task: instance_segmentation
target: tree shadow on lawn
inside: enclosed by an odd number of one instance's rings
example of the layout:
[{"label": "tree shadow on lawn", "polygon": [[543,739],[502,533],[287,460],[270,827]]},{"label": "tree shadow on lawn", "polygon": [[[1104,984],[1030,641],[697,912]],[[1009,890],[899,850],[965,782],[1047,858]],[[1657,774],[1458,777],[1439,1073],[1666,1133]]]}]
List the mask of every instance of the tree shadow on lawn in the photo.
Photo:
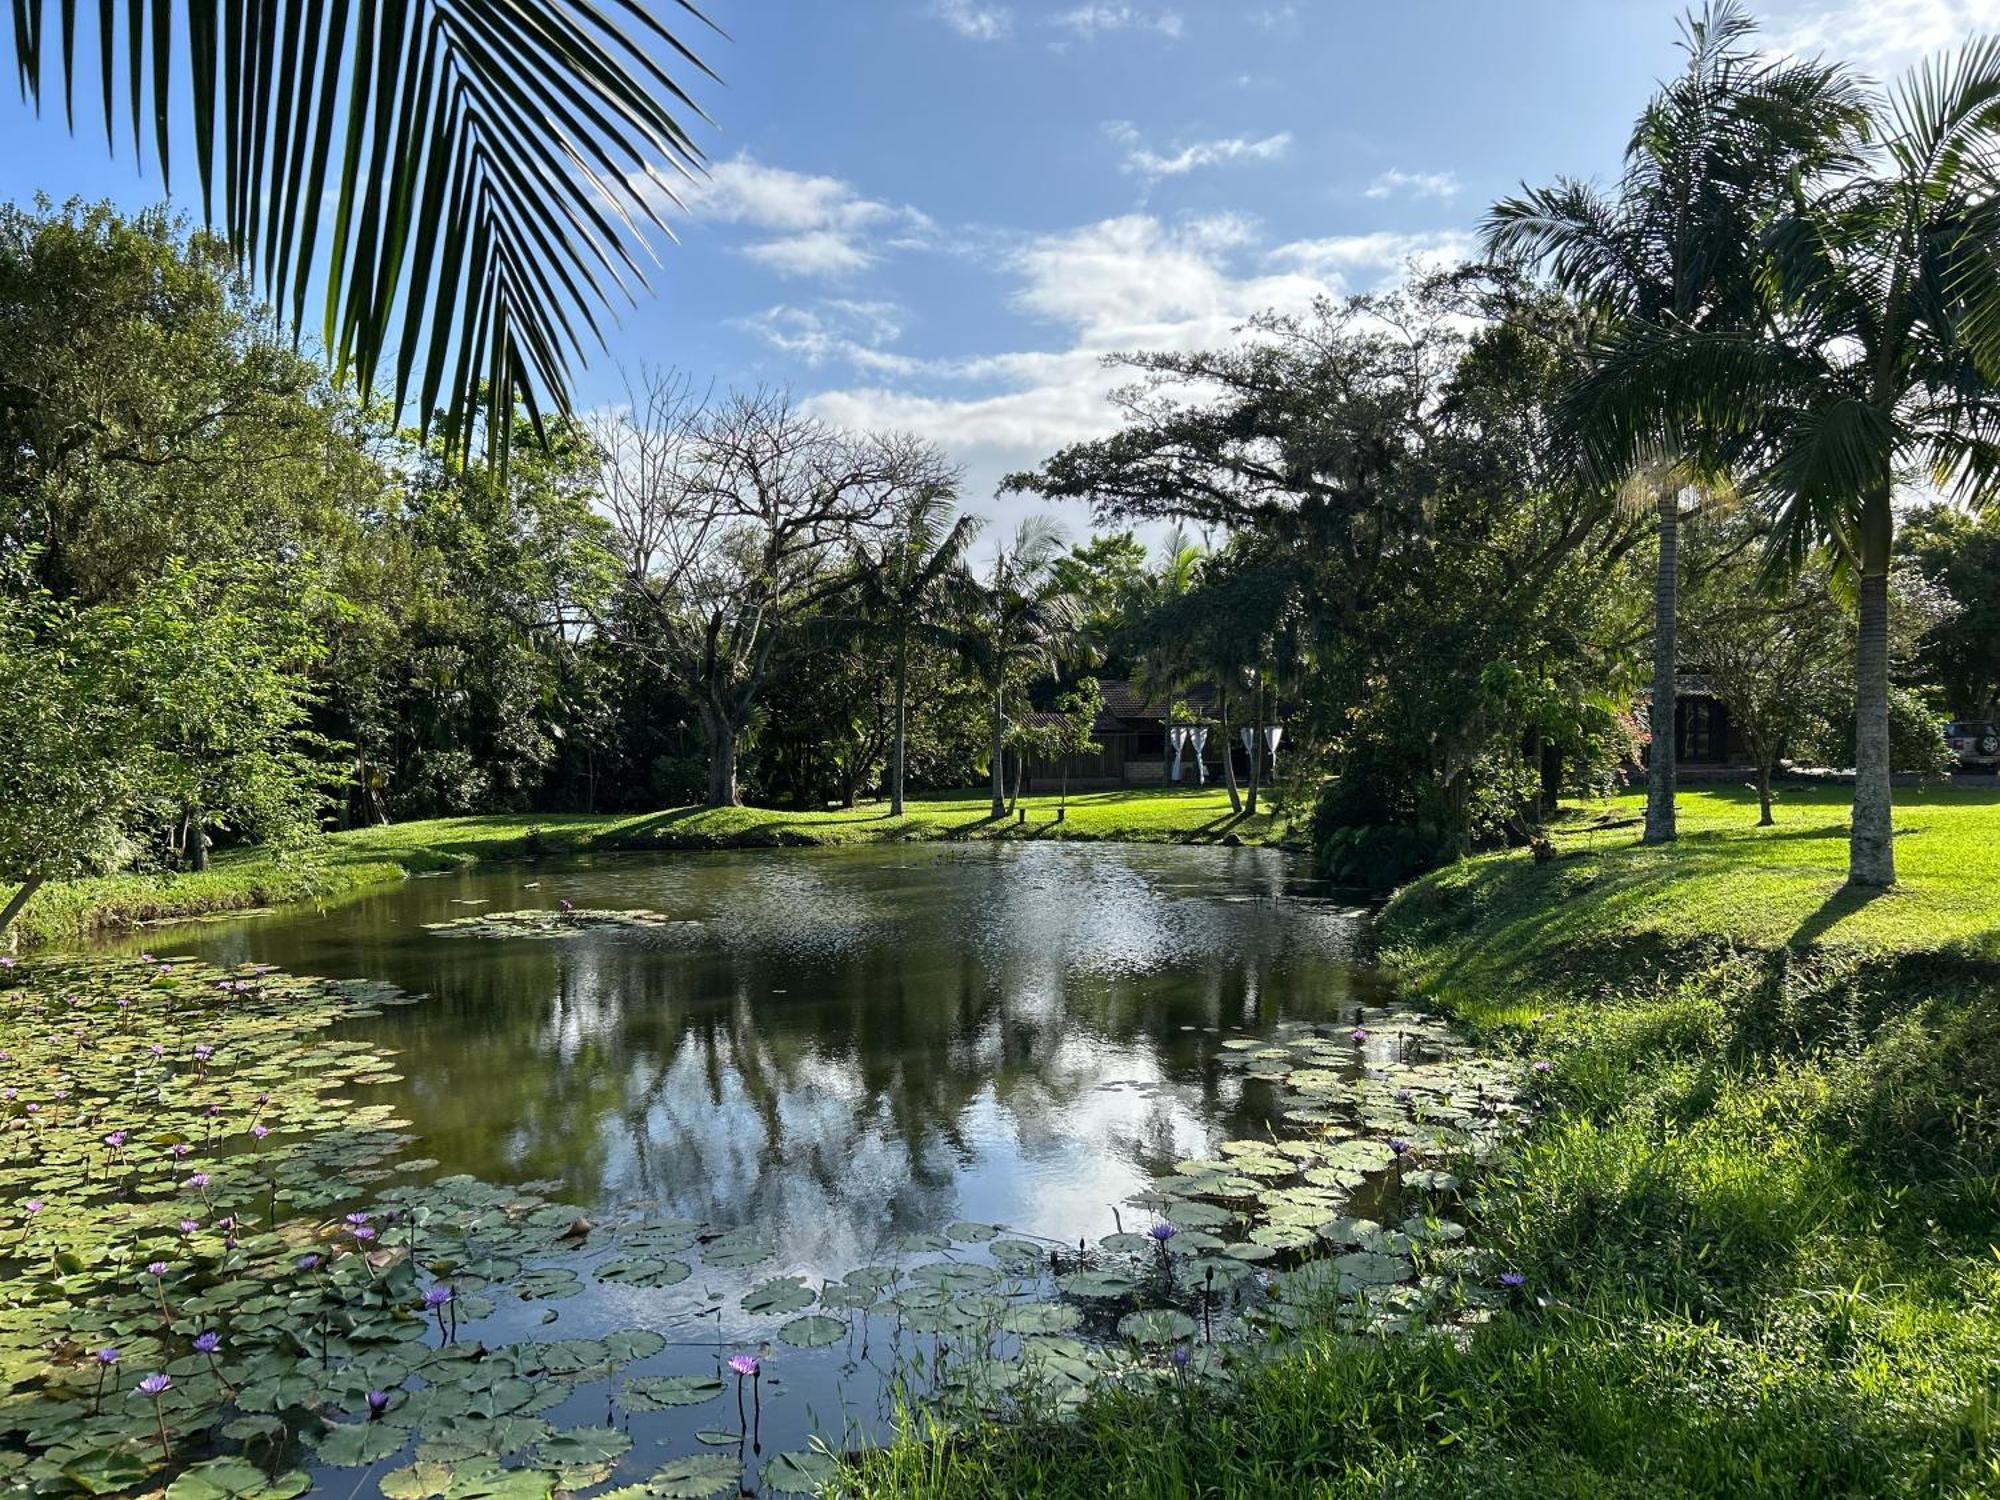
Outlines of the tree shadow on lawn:
[{"label": "tree shadow on lawn", "polygon": [[1835,927],[1890,893],[1885,889],[1843,885],[1827,897],[1820,907],[1807,917],[1786,940],[1785,946],[1794,950],[1801,950],[1814,946]]}]

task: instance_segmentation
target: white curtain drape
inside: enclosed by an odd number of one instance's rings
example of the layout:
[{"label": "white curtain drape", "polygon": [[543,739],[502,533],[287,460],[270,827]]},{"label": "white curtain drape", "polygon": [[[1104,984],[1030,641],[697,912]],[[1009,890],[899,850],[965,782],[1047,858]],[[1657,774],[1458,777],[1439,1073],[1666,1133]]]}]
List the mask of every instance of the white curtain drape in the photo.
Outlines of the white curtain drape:
[{"label": "white curtain drape", "polygon": [[1276,767],[1276,753],[1283,731],[1282,726],[1271,725],[1264,728],[1264,734],[1268,758],[1269,769],[1275,775]]},{"label": "white curtain drape", "polygon": [[1190,731],[1191,740],[1193,748],[1197,784],[1205,784],[1205,746],[1209,731],[1205,728],[1196,727]]},{"label": "white curtain drape", "polygon": [[1182,757],[1189,733],[1185,727],[1176,726],[1169,730],[1169,737],[1173,747],[1173,758],[1168,778],[1173,782],[1179,782],[1182,778]]}]

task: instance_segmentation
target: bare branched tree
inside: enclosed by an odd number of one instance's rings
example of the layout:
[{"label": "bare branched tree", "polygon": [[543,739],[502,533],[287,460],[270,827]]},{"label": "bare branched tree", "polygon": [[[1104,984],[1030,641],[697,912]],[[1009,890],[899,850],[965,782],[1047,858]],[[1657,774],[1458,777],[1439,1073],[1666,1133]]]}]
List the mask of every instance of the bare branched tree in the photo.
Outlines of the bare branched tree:
[{"label": "bare branched tree", "polygon": [[849,433],[807,416],[782,391],[760,390],[713,399],[682,375],[659,371],[643,377],[626,406],[592,424],[599,454],[598,481],[630,607],[604,622],[605,629],[674,677],[693,700],[709,751],[708,805],[737,804],[737,759],[779,640],[815,606],[854,582],[859,544],[891,522],[917,491],[951,484],[952,470],[936,449],[910,437]]}]

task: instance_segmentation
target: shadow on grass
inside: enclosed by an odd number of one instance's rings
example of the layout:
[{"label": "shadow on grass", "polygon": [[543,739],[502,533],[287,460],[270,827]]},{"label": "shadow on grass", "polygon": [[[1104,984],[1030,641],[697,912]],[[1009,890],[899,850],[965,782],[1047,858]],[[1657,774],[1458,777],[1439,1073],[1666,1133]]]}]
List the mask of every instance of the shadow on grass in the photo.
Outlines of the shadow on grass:
[{"label": "shadow on grass", "polygon": [[1786,946],[1796,950],[1811,947],[1841,922],[1857,914],[1873,902],[1888,894],[1885,889],[1848,886],[1843,886],[1827,898],[1820,907],[1805,919],[1786,940]]}]

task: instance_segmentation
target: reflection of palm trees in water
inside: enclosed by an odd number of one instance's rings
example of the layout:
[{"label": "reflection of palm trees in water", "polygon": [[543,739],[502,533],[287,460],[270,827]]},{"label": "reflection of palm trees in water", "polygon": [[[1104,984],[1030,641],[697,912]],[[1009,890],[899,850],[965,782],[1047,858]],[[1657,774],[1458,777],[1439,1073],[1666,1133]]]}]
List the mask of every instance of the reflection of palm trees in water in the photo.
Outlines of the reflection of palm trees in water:
[{"label": "reflection of palm trees in water", "polygon": [[[528,945],[432,940],[419,975],[396,977],[433,997],[380,1023],[405,1056],[407,1110],[447,1168],[502,1180],[562,1178],[575,1198],[727,1224],[751,1223],[862,1256],[887,1232],[934,1227],[958,1215],[960,1179],[989,1151],[1085,1173],[1106,1159],[1155,1169],[1205,1146],[1206,1121],[1231,1122],[1241,1076],[1221,1065],[1212,1033],[1343,1000],[1347,972],[1305,936],[1297,913],[1267,901],[1217,903],[1215,883],[1188,881],[1184,863],[1170,867],[1194,899],[1164,893],[1143,862],[1071,850],[995,857],[983,849],[912,879],[873,862],[789,856],[781,906],[810,916],[773,950],[758,939],[784,916],[768,910],[659,946],[613,937]],[[731,879],[722,908],[770,886]],[[813,952],[812,931],[834,937]]]}]

